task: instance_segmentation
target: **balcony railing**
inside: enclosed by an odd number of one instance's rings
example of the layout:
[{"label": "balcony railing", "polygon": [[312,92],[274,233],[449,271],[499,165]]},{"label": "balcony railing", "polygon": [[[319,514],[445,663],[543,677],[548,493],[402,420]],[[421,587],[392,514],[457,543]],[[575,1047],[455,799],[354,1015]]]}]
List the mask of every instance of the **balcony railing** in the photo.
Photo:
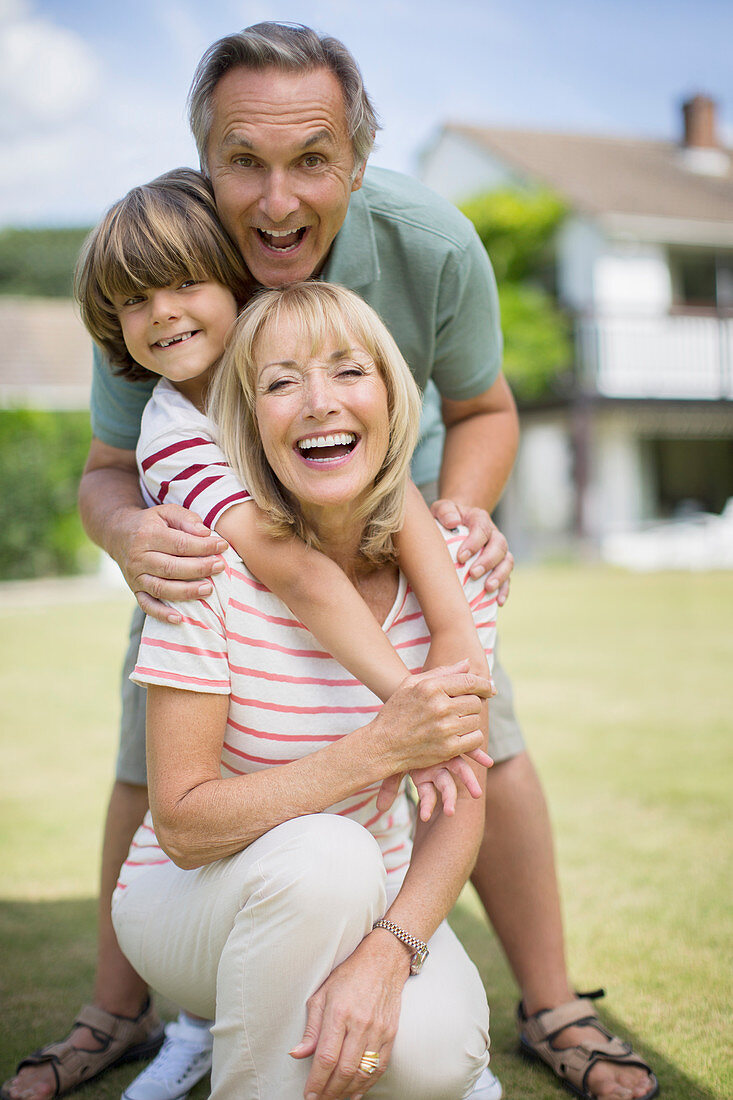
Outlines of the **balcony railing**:
[{"label": "balcony railing", "polygon": [[582,316],[576,319],[576,352],[582,386],[588,392],[616,398],[694,399],[709,400],[733,399],[733,317],[716,314],[675,314],[664,315],[604,315]]}]

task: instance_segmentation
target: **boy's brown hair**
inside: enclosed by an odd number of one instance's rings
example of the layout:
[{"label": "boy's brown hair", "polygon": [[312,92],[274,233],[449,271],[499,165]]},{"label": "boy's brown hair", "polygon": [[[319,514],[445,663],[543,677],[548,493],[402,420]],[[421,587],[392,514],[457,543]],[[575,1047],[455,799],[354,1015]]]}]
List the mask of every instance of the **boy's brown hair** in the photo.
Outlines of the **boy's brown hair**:
[{"label": "boy's brown hair", "polygon": [[75,294],[83,320],[93,339],[106,353],[115,372],[137,381],[155,376],[132,359],[125,344],[117,312],[111,299],[118,294],[133,296],[143,290],[171,285],[180,279],[215,280],[231,290],[240,307],[252,293],[253,285],[236,246],[218,220],[212,185],[202,174],[192,169],[180,168],[160,176],[147,184],[133,188],[126,196],[111,207],[88,237],[81,251],[75,274]]}]

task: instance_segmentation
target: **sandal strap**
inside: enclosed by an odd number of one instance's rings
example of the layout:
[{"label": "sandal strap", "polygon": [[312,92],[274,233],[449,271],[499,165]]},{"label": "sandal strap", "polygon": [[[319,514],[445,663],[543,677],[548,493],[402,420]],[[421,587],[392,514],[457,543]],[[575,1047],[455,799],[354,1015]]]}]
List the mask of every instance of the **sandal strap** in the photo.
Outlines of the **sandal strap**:
[{"label": "sandal strap", "polygon": [[[136,1046],[145,1046],[157,1030],[163,1031],[156,1013],[148,999],[141,1013],[135,1019],[116,1015],[92,1005],[84,1005],[73,1022],[71,1031],[65,1039],[51,1043],[35,1051],[18,1064],[16,1073],[26,1066],[51,1065],[57,1082],[54,1097],[63,1095],[122,1059]],[[81,1027],[89,1028],[101,1047],[96,1050],[77,1049],[71,1042],[73,1031]]]},{"label": "sandal strap", "polygon": [[[579,997],[554,1009],[542,1011],[527,1017],[521,1005],[519,1015],[522,1045],[527,1051],[546,1062],[560,1079],[565,1081],[581,1096],[590,1097],[586,1084],[589,1072],[598,1061],[605,1061],[641,1068],[649,1074],[652,1084],[648,1097],[655,1096],[658,1090],[656,1079],[648,1063],[634,1052],[631,1046],[609,1032],[599,1019],[589,997]],[[552,1041],[561,1031],[570,1026],[593,1027],[598,1033],[598,1039],[586,1040],[579,1044],[566,1048],[555,1047]]]},{"label": "sandal strap", "polygon": [[590,1024],[598,1028],[608,1040],[613,1037],[601,1024],[592,1001],[586,998],[577,998],[550,1010],[544,1010],[527,1017],[521,1021],[522,1031],[531,1043],[539,1043],[549,1041],[562,1030],[569,1026]]}]

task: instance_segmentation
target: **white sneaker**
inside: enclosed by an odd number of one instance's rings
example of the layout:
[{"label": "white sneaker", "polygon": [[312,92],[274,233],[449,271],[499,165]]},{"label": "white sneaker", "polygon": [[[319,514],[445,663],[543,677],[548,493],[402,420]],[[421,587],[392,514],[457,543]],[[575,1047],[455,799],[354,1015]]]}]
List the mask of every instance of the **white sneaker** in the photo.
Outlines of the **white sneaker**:
[{"label": "white sneaker", "polygon": [[501,1100],[503,1093],[501,1083],[487,1066],[481,1075],[475,1087],[468,1100]]},{"label": "white sneaker", "polygon": [[157,1056],[133,1081],[122,1094],[121,1100],[185,1100],[193,1086],[210,1071],[212,1060],[212,1038],[209,1028],[197,1027],[189,1022],[181,1012],[177,1021],[166,1025],[166,1038]]}]

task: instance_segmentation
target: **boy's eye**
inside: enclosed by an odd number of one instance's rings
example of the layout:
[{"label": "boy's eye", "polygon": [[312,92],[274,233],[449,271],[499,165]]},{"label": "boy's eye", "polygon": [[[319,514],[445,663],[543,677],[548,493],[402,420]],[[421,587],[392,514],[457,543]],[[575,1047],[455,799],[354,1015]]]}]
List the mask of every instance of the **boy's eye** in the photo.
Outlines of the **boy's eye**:
[{"label": "boy's eye", "polygon": [[144,295],[138,295],[136,296],[132,296],[126,299],[122,303],[123,307],[130,307],[140,303],[144,300]]},{"label": "boy's eye", "polygon": [[199,280],[191,279],[185,279],[180,285],[180,289],[185,289],[194,286],[198,284]]}]

